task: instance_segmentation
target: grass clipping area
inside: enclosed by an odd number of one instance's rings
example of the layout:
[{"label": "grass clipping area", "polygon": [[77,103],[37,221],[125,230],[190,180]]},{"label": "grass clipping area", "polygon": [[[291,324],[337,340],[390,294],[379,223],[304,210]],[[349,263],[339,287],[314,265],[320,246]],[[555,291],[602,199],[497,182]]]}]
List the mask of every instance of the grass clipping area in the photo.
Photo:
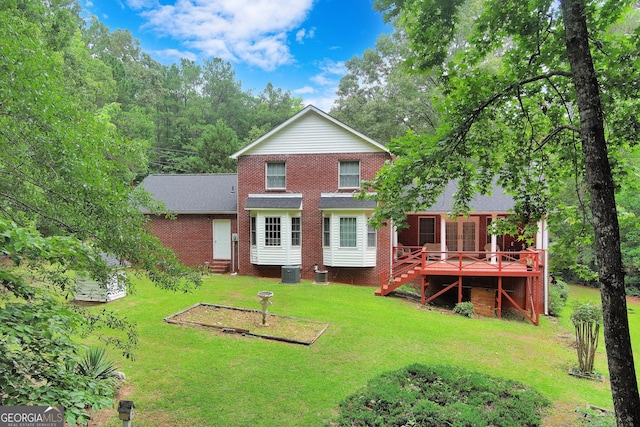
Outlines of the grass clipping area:
[{"label": "grass clipping area", "polygon": [[164,319],[168,323],[200,326],[214,328],[226,333],[235,333],[299,344],[310,345],[317,340],[328,327],[327,323],[312,321],[293,317],[276,315],[267,313],[265,326],[262,322],[262,311],[203,303],[199,303]]}]

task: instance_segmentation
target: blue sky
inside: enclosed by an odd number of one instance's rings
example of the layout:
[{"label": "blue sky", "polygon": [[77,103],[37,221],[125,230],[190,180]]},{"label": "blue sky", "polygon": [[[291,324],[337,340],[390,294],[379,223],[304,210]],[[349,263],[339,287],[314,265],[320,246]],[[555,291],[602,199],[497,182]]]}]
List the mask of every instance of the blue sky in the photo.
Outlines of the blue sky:
[{"label": "blue sky", "polygon": [[127,29],[141,42],[141,49],[163,64],[179,63],[181,56],[199,62],[204,59],[218,57],[230,62],[233,66],[244,90],[252,90],[254,94],[262,91],[268,82],[303,98],[305,104],[313,104],[326,111],[330,109],[340,79],[345,72],[344,62],[356,55],[360,56],[368,48],[373,48],[379,35],[393,30],[383,22],[382,15],[373,10],[373,0],[82,0],[83,8],[111,29]]}]

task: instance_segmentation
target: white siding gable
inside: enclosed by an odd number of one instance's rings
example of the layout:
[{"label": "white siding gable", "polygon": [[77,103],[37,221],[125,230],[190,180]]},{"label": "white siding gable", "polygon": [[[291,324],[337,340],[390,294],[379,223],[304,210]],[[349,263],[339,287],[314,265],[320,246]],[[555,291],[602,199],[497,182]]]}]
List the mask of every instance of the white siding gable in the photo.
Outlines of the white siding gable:
[{"label": "white siding gable", "polygon": [[303,154],[346,153],[389,152],[385,147],[336,120],[311,105],[281,125],[230,157],[235,158],[246,155]]}]

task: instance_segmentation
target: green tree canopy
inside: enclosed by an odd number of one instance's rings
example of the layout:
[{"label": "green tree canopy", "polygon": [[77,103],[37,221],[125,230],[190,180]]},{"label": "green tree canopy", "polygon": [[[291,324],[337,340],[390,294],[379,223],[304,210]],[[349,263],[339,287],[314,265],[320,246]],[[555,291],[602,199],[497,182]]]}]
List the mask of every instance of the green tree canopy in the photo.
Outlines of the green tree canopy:
[{"label": "green tree canopy", "polygon": [[113,85],[102,60],[87,54],[78,40],[79,17],[74,15],[75,3],[34,1],[0,6],[0,155],[0,340],[0,405],[46,405],[63,404],[68,407],[67,417],[70,422],[86,422],[85,405],[104,406],[109,403],[113,390],[78,374],[73,367],[79,356],[79,348],[71,336],[91,329],[109,326],[122,330],[129,339],[103,338],[119,347],[128,356],[135,341],[135,332],[127,322],[107,314],[93,315],[60,303],[61,299],[73,291],[70,270],[89,272],[104,283],[109,273],[99,254],[105,253],[130,261],[138,271],[147,273],[157,285],[174,290],[188,290],[199,283],[200,276],[179,264],[174,254],[146,232],[145,218],[139,211],[139,205],[156,206],[150,198],[132,185],[137,169],[145,164],[146,145],[139,140],[125,139],[111,120],[120,106],[108,102]]},{"label": "green tree canopy", "polygon": [[[628,31],[611,31],[631,10],[631,1],[537,0],[526,2],[487,0],[474,23],[470,37],[458,54],[450,56],[465,2],[461,0],[377,0],[376,7],[405,28],[413,53],[408,63],[417,70],[436,72],[443,86],[444,101],[441,105],[440,125],[432,136],[410,134],[389,145],[399,159],[385,167],[371,184],[382,206],[376,215],[379,224],[387,217],[402,221],[406,212],[422,210],[433,202],[448,182],[455,179],[458,183],[454,213],[468,212],[470,200],[474,193],[489,194],[495,181],[514,195],[520,220],[532,223],[550,211],[552,197],[569,181],[580,183],[592,215],[598,271],[603,306],[605,337],[612,389],[618,425],[640,425],[640,406],[629,334],[613,177],[618,171],[615,166],[616,153],[623,147],[635,144],[639,118],[637,74],[640,69],[639,29],[631,27]],[[617,122],[619,127],[604,129],[606,124]]]}]

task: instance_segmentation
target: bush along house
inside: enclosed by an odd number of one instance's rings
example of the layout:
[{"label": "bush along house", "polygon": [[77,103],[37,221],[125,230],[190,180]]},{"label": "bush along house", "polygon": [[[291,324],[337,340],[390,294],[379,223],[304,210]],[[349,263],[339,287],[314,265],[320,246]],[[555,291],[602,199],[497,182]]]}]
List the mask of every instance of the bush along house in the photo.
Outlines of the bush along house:
[{"label": "bush along house", "polygon": [[232,156],[237,162],[237,174],[184,175],[151,175],[140,184],[178,216],[176,221],[150,215],[152,229],[166,245],[172,247],[185,264],[194,266],[224,260],[230,263],[229,270],[244,275],[282,278],[282,283],[295,283],[301,279],[316,280],[321,271],[328,281],[377,287],[376,295],[385,296],[404,284],[410,283],[420,288],[423,304],[437,299],[452,303],[471,301],[478,314],[501,317],[511,311],[538,325],[539,315],[547,312],[547,234],[544,222],[540,223],[535,245],[525,250],[515,236],[494,236],[487,231],[492,221],[510,214],[514,204],[512,198],[495,187],[492,196],[477,196],[471,205],[472,211],[467,217],[451,218],[449,214],[456,185],[451,184],[430,209],[408,215],[409,227],[397,233],[393,226],[374,229],[367,224],[376,206],[374,200],[357,198],[363,180],[372,180],[384,163],[393,160],[390,152],[382,145],[337,120],[313,106],[309,106]]}]

